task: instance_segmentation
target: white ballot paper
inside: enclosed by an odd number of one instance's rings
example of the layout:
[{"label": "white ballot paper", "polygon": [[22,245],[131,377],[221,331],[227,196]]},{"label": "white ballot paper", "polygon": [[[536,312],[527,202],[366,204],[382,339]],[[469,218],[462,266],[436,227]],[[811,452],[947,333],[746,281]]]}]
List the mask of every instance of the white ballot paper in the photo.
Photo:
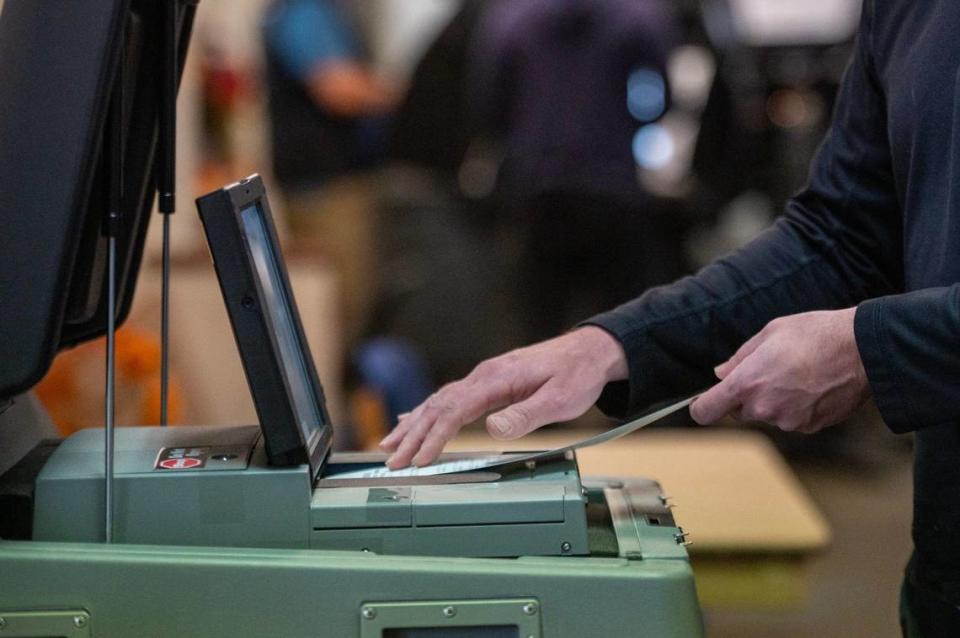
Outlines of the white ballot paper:
[{"label": "white ballot paper", "polygon": [[566,446],[546,451],[494,454],[473,458],[443,462],[423,467],[410,467],[398,470],[389,470],[385,465],[365,470],[354,471],[326,476],[327,479],[384,478],[427,476],[466,472],[520,462],[530,461],[553,456],[569,451],[592,446],[611,441],[652,424],[690,405],[697,396],[693,396],[668,406],[603,433]]}]

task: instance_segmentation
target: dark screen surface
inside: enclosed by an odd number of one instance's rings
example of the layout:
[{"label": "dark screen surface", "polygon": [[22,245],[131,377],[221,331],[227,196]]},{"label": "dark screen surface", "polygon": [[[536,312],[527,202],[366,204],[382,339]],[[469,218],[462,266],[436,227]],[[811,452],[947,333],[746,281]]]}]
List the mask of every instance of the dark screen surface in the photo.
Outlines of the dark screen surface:
[{"label": "dark screen surface", "polygon": [[[153,200],[159,95],[161,3],[154,0],[5,0],[0,17],[0,400],[30,389],[46,373],[58,349],[105,334],[107,321],[105,288],[106,242],[101,232],[107,204],[107,170],[113,150],[105,142],[111,97],[123,87],[121,150],[123,161],[122,218],[118,235],[118,320],[125,318],[132,300]],[[191,2],[181,2],[178,14],[180,69],[185,56],[195,8]]]},{"label": "dark screen surface", "polygon": [[284,286],[280,269],[280,260],[274,249],[265,225],[262,207],[258,204],[246,207],[241,212],[241,219],[263,298],[265,318],[269,321],[277,343],[277,350],[284,379],[288,388],[297,422],[305,441],[309,441],[323,422],[319,399],[311,384],[306,358],[306,345],[300,342],[295,323],[293,306]]}]

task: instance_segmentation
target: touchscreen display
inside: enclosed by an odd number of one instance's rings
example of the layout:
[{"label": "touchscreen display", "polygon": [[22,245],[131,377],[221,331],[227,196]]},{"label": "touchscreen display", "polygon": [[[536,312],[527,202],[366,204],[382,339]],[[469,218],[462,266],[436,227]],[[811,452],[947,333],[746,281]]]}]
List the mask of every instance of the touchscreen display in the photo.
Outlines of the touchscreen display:
[{"label": "touchscreen display", "polygon": [[288,299],[278,268],[279,261],[264,222],[262,210],[257,204],[241,210],[241,217],[245,233],[263,295],[264,315],[269,323],[276,338],[286,384],[292,398],[297,421],[305,440],[309,442],[312,436],[321,426],[323,422],[318,399],[311,383],[304,357],[306,345],[300,343],[294,320],[292,300]]}]

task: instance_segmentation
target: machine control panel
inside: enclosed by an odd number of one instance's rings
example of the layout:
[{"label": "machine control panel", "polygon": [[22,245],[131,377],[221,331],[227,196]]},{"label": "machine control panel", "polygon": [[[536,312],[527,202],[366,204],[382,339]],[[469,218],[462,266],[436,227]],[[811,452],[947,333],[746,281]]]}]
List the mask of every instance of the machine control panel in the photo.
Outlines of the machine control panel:
[{"label": "machine control panel", "polygon": [[206,471],[243,470],[248,467],[251,446],[190,446],[188,447],[165,447],[160,449],[154,465],[154,471],[164,472],[175,471]]}]

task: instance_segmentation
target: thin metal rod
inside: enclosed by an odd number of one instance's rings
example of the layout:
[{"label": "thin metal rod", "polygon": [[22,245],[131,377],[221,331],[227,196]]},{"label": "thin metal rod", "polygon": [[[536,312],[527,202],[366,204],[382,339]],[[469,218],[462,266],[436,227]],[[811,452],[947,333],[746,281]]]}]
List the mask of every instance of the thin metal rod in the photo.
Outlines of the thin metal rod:
[{"label": "thin metal rod", "polygon": [[170,217],[176,210],[176,102],[178,71],[177,22],[179,0],[167,0],[163,3],[161,80],[159,95],[159,151],[160,159],[158,169],[158,208],[163,217],[163,236],[161,310],[161,362],[160,425],[168,425],[169,387],[169,334],[170,270]]},{"label": "thin metal rod", "polygon": [[[124,134],[123,128],[124,85],[125,79],[123,61],[125,57],[125,47],[121,46],[120,62],[114,84],[109,116],[105,149],[108,165],[107,178],[108,200],[104,228],[108,246],[106,364],[104,474],[104,537],[106,544],[114,541],[114,466],[116,369],[117,244],[117,237],[120,231],[123,197]],[[125,42],[125,23],[120,30],[120,41]]]},{"label": "thin metal rod", "polygon": [[158,201],[159,211],[164,214],[171,214],[175,212],[176,170],[176,104],[179,62],[177,34],[178,0],[165,0],[162,7],[161,62],[161,73],[159,90],[158,119],[159,146],[158,185],[159,194]]},{"label": "thin metal rod", "polygon": [[170,288],[170,214],[163,214],[162,268],[161,332],[161,377],[160,400],[160,425],[165,427],[168,423],[169,387],[169,322]]},{"label": "thin metal rod", "polygon": [[116,237],[111,235],[108,239],[108,298],[106,372],[105,421],[105,543],[112,543],[114,527],[114,496],[113,492],[114,480],[115,372],[116,355],[115,351],[116,341],[115,331],[116,301]]}]

